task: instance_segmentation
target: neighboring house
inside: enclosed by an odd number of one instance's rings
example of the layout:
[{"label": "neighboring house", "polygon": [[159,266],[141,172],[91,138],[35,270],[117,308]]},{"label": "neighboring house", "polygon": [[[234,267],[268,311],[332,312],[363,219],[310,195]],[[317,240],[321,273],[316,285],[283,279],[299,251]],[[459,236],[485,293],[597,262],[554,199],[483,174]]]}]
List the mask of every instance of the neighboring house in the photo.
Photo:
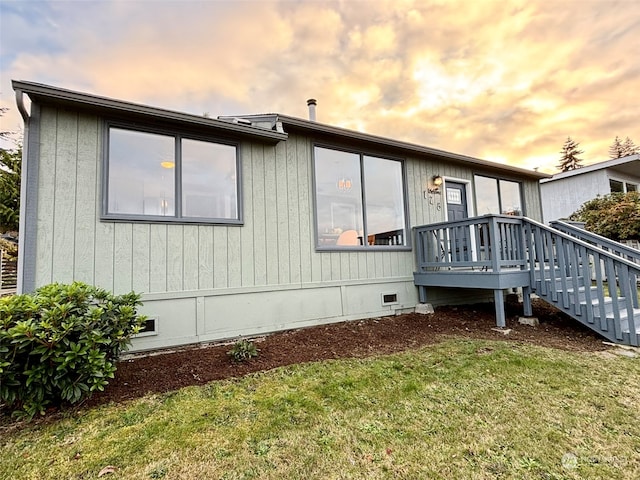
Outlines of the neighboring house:
[{"label": "neighboring house", "polygon": [[[417,268],[411,227],[490,213],[522,215],[542,221],[539,181],[545,174],[278,114],[210,119],[28,82],[13,81],[18,106],[25,122],[19,290],[27,292],[51,282],[85,281],[121,294],[133,290],[143,293],[143,313],[150,315],[149,330],[134,340],[133,349],[140,350],[266,333],[291,328],[413,311],[419,300],[413,274]],[[493,297],[490,290],[464,290],[427,287],[431,304],[471,303]],[[25,94],[30,98],[30,111],[25,110]]]},{"label": "neighboring house", "polygon": [[541,192],[544,222],[549,222],[560,219],[566,219],[586,202],[599,196],[603,196],[615,192],[637,191],[640,184],[640,154],[604,161],[573,170],[556,174],[550,178],[541,180]]}]

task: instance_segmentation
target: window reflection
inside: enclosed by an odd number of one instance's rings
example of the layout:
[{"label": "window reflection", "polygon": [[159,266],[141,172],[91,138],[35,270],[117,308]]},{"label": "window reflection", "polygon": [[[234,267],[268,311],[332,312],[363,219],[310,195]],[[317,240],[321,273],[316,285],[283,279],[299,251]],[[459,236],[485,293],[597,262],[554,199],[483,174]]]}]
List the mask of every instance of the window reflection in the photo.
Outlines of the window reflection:
[{"label": "window reflection", "polygon": [[501,206],[501,213],[505,215],[513,215],[518,216],[522,215],[522,209],[520,189],[520,184],[516,182],[504,180],[499,180],[499,186]]},{"label": "window reflection", "polygon": [[237,218],[236,158],[235,147],[196,140],[184,139],[182,143],[182,214],[186,217],[219,218]]},{"label": "window reflection", "polygon": [[496,214],[500,213],[499,199],[496,179],[482,176],[475,176],[475,185],[477,212],[478,215],[492,214]]},{"label": "window reflection", "polygon": [[402,237],[405,223],[401,165],[399,162],[375,157],[364,156],[364,165],[366,210],[368,243],[378,245],[390,245],[405,244]]},{"label": "window reflection", "polygon": [[169,136],[111,128],[109,142],[108,208],[110,213],[155,215],[162,216],[173,216],[175,212],[174,183],[175,177],[174,139]]},{"label": "window reflection", "polygon": [[[334,246],[405,245],[405,221],[402,168],[402,162],[319,147],[315,147],[316,210],[318,241],[319,247]],[[363,199],[366,199],[366,208],[363,208]]]},{"label": "window reflection", "polygon": [[[239,215],[236,146],[183,138],[178,135],[160,134],[110,127],[108,144],[107,215],[132,215],[213,220],[239,220]],[[176,208],[176,198],[181,199],[181,206]]]},{"label": "window reflection", "polygon": [[523,214],[522,203],[521,188],[520,183],[512,181],[487,177],[479,175],[474,176],[477,215],[494,214],[498,214],[519,216]]},{"label": "window reflection", "polygon": [[361,232],[363,228],[362,221],[362,193],[360,175],[360,160],[357,154],[322,148],[315,148],[315,164],[317,223],[319,242],[321,246],[336,245],[343,234],[341,242],[348,240],[354,244],[358,244],[357,234],[355,241],[344,232],[350,231]]}]

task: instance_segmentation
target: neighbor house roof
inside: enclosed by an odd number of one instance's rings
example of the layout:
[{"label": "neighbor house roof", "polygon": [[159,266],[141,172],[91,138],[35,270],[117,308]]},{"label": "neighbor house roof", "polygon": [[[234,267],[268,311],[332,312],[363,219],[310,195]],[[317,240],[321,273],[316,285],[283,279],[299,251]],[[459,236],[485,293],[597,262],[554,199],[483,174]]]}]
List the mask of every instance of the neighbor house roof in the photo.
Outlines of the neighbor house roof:
[{"label": "neighbor house roof", "polygon": [[605,169],[610,169],[630,175],[635,176],[640,176],[640,155],[636,154],[628,156],[595,163],[572,170],[555,174],[550,178],[541,180],[541,183],[545,183],[570,177],[581,175],[592,172]]}]

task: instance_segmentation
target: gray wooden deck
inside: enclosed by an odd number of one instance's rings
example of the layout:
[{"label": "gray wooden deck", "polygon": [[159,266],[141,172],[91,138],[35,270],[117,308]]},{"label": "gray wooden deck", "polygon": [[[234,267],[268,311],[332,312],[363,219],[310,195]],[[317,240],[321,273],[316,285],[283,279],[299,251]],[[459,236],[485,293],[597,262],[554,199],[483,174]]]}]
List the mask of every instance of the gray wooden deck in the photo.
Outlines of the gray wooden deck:
[{"label": "gray wooden deck", "polygon": [[448,287],[490,289],[494,291],[497,326],[505,327],[503,289],[519,287],[523,290],[525,315],[531,315],[530,295],[534,293],[612,341],[638,346],[640,342],[640,313],[637,284],[640,277],[640,252],[636,255],[629,247],[620,249],[609,240],[583,236],[579,230],[570,231],[551,228],[524,217],[489,215],[456,222],[447,222],[415,227],[416,267],[413,280],[419,289],[420,302],[428,301],[428,287]]}]

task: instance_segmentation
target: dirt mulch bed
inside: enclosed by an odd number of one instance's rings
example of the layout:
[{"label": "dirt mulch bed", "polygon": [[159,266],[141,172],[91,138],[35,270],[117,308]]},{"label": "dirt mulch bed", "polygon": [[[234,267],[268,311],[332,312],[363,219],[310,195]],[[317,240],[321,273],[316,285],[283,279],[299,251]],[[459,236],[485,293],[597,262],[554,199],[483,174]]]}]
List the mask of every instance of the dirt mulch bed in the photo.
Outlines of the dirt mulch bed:
[{"label": "dirt mulch bed", "polygon": [[120,362],[115,377],[104,392],[94,395],[85,405],[90,406],[133,399],[149,393],[160,393],[191,385],[200,385],[211,381],[242,376],[253,372],[267,370],[286,365],[330,359],[388,354],[439,342],[449,336],[468,338],[514,341],[574,351],[596,351],[608,349],[602,338],[553,307],[539,300],[534,300],[534,315],[540,319],[540,326],[534,327],[519,324],[516,317],[522,313],[521,305],[507,304],[507,328],[512,330],[507,334],[495,331],[495,312],[492,304],[457,307],[440,307],[431,315],[409,314],[333,324],[277,333],[254,340],[260,350],[259,356],[246,363],[233,363],[227,353],[231,345],[218,345],[188,348],[170,353],[159,353],[131,358]]}]

